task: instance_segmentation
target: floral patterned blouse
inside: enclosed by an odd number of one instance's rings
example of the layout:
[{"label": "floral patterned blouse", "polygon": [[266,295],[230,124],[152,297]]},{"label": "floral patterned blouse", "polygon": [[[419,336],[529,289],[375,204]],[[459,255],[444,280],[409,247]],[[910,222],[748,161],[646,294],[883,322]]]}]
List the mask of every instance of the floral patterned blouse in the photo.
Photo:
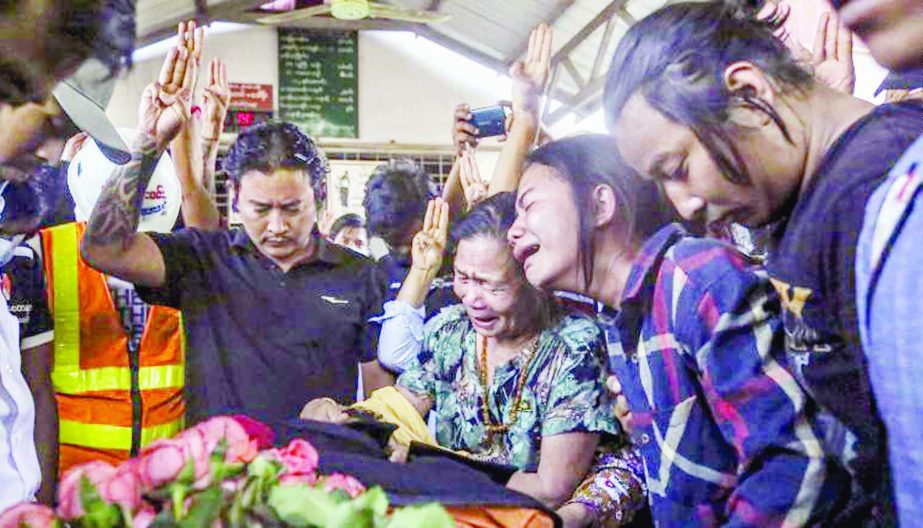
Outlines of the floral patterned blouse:
[{"label": "floral patterned blouse", "polygon": [[531,364],[526,358],[531,347],[508,362],[497,366],[489,387],[488,399],[492,422],[508,424],[517,398],[516,392],[523,364],[530,363],[518,418],[504,434],[496,434],[489,444],[482,417],[483,390],[479,374],[479,360],[476,351],[477,336],[461,304],[444,309],[427,323],[422,349],[415,362],[397,379],[397,384],[415,394],[432,398],[437,419],[436,439],[442,447],[468,452],[480,459],[532,471],[538,467],[542,437],[577,432],[619,433],[620,429],[614,418],[612,402],[605,388],[605,338],[592,319],[575,313],[563,316],[555,327],[544,330],[541,334]]}]

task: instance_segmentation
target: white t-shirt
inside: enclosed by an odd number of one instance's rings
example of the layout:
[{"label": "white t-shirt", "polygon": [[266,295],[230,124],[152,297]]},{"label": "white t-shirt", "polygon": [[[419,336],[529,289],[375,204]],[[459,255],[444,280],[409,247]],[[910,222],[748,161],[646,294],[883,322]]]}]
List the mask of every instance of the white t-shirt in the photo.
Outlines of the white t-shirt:
[{"label": "white t-shirt", "polygon": [[0,294],[0,512],[20,502],[31,500],[40,485],[40,468],[34,440],[35,411],[33,397],[21,370],[21,356],[19,344],[19,322],[10,312],[5,298]]}]

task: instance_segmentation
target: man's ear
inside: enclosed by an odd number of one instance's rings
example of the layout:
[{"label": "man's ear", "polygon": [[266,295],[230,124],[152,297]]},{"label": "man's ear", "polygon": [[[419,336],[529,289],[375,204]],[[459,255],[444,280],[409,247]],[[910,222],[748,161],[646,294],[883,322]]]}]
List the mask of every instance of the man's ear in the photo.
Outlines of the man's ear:
[{"label": "man's ear", "polygon": [[729,65],[725,70],[723,75],[724,87],[733,97],[728,119],[733,124],[747,128],[759,128],[770,125],[772,121],[771,117],[765,112],[760,111],[745,103],[744,99],[756,100],[771,107],[776,99],[775,87],[765,72],[751,62],[741,61]]},{"label": "man's ear", "polygon": [[593,190],[592,200],[593,202],[593,225],[596,227],[602,227],[607,225],[613,221],[620,205],[613,188],[609,185],[599,184]]}]

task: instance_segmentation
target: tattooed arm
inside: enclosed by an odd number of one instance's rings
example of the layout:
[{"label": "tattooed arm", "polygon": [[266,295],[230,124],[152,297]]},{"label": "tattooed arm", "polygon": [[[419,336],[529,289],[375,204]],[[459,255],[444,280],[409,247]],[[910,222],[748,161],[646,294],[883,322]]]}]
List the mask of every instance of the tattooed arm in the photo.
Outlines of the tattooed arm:
[{"label": "tattooed arm", "polygon": [[132,148],[132,158],[130,162],[118,168],[105,184],[91,216],[81,247],[83,257],[89,265],[101,271],[140,286],[159,287],[164,285],[166,278],[164,259],[158,247],[148,235],[137,232],[143,196],[158,161],[165,148],[189,120],[187,90],[178,88],[184,84],[172,81],[193,74],[193,68],[187,68],[190,58],[185,48],[172,49],[161,71],[160,82],[151,83],[144,90],[139,107],[138,132]]},{"label": "tattooed arm", "polygon": [[88,223],[87,230],[81,246],[83,258],[89,265],[104,273],[118,277],[134,284],[150,287],[163,287],[166,275],[163,257],[157,246],[147,234],[137,232],[143,196],[160,156],[163,152],[153,137],[142,133],[137,138],[132,148],[132,158],[130,162],[119,167],[105,184]]}]

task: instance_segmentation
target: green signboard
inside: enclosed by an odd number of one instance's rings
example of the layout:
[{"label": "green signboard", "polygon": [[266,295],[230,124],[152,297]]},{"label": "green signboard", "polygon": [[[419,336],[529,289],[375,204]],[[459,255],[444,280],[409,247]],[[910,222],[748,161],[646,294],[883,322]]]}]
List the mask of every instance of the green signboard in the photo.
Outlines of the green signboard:
[{"label": "green signboard", "polygon": [[294,122],[312,137],[327,137],[358,138],[358,38],[356,32],[334,33],[319,33],[315,31],[279,28],[278,33],[279,80],[279,117],[284,120]]}]

